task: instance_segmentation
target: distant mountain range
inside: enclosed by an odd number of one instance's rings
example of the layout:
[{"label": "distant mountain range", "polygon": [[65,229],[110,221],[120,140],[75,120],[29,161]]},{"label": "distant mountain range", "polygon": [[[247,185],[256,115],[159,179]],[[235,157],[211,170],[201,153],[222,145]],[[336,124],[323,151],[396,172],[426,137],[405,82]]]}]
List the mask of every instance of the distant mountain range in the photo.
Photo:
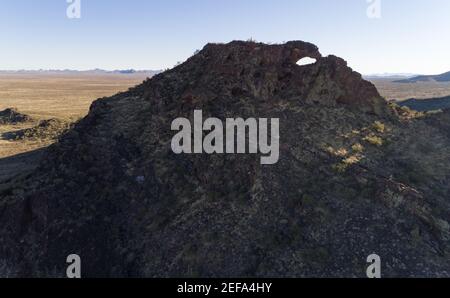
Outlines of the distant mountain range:
[{"label": "distant mountain range", "polygon": [[362,76],[366,79],[388,79],[395,80],[406,79],[411,78],[418,75],[419,74],[405,73],[384,73],[380,74],[372,74],[364,75]]},{"label": "distant mountain range", "polygon": [[[383,257],[383,277],[450,277],[450,157],[450,111],[421,118],[410,112],[387,103],[374,86],[348,67],[345,60],[333,55],[322,57],[317,46],[300,41],[275,44],[236,41],[226,44],[209,44],[185,62],[127,91],[93,102],[88,114],[43,152],[38,166],[33,171],[25,169],[16,176],[0,182],[0,277],[63,277],[67,275],[67,255],[72,252],[82,256],[83,278],[101,277],[260,277],[366,277],[367,255],[375,251]],[[261,154],[225,154],[222,119],[226,116],[256,121],[259,149],[263,144],[277,155],[275,165],[261,165]],[[216,119],[221,127],[209,133],[200,132],[200,142],[223,153],[213,154],[191,154],[191,133],[176,142],[179,132],[170,131],[175,116],[188,123],[180,125],[189,131],[197,109],[205,119]],[[252,127],[244,130],[244,152],[250,147]],[[306,57],[317,59],[314,65],[298,66],[297,62]],[[172,148],[182,144],[186,154],[175,153]],[[280,123],[267,131],[268,118]],[[0,170],[10,165],[0,158]],[[265,125],[254,117],[265,116]],[[269,147],[266,137],[275,138]],[[230,135],[235,140],[235,128]]]},{"label": "distant mountain range", "polygon": [[161,70],[137,70],[133,69],[117,70],[105,70],[101,69],[85,70],[79,71],[81,70],[76,70],[66,69],[62,70],[54,69],[49,69],[47,70],[42,69],[38,70],[0,70],[0,74],[122,74],[126,75],[133,74],[148,74],[152,76],[161,72]]},{"label": "distant mountain range", "polygon": [[450,82],[450,72],[447,72],[442,74],[436,75],[421,75],[408,78],[395,81],[397,83],[408,83],[427,82]]}]

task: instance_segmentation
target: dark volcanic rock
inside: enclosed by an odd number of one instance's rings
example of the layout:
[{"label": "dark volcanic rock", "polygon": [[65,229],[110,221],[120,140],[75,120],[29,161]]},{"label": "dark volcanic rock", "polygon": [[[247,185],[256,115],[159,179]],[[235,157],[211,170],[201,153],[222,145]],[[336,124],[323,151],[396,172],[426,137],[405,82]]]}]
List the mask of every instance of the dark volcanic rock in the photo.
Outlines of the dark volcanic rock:
[{"label": "dark volcanic rock", "polygon": [[18,112],[15,108],[9,108],[2,111],[0,111],[0,125],[14,124],[31,121],[31,117],[27,115]]},{"label": "dark volcanic rock", "polygon": [[[449,276],[450,160],[448,153],[449,137],[437,127],[419,119],[402,120],[381,98],[373,85],[347,67],[345,61],[334,56],[322,57],[315,45],[298,41],[280,45],[268,45],[250,42],[234,42],[227,44],[211,44],[179,66],[156,76],[127,92],[99,100],[92,105],[90,113],[49,150],[40,168],[30,177],[0,191],[0,256],[21,276],[64,276],[66,256],[75,253],[81,255],[83,276],[213,277],[274,276],[319,277],[365,276],[367,255],[377,253],[383,260],[383,276]],[[175,155],[171,149],[171,122],[178,117],[193,118],[194,109],[202,109],[205,117],[280,118],[280,161],[274,165],[261,166],[258,155]],[[317,58],[317,63],[300,67],[296,62],[303,57]]]}]

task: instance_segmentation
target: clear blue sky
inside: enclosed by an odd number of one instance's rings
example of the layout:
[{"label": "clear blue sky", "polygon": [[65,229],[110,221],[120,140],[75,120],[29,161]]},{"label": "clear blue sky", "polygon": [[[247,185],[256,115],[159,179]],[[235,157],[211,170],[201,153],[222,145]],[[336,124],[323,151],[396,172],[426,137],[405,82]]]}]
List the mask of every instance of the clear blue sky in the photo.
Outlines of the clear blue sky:
[{"label": "clear blue sky", "polygon": [[90,69],[94,68],[115,69],[162,69],[184,60],[208,42],[226,42],[236,39],[253,39],[266,42],[280,42],[297,39],[312,42],[319,46],[323,54],[333,54],[343,57],[356,70],[362,73],[406,72],[430,74],[450,71],[450,0],[381,0],[381,19],[371,19],[367,17],[368,0],[81,0],[81,19],[68,19],[66,15],[67,0],[0,0],[0,69]]}]

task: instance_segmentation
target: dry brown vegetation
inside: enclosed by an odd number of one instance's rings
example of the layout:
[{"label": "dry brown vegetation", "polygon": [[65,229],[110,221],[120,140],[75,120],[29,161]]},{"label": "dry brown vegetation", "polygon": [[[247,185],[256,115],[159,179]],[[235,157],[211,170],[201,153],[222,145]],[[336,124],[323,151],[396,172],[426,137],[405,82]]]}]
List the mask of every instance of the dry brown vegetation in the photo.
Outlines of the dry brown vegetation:
[{"label": "dry brown vegetation", "polygon": [[[18,156],[23,153],[33,152],[50,144],[55,140],[49,139],[28,138],[17,140],[6,139],[1,136],[5,133],[17,131],[37,126],[41,120],[54,118],[69,122],[73,122],[86,115],[92,102],[98,98],[109,96],[127,89],[141,82],[146,78],[147,74],[87,74],[65,73],[61,74],[47,73],[35,74],[13,73],[0,73],[0,111],[12,107],[16,108],[21,112],[32,117],[34,121],[12,125],[0,125],[0,178],[26,166],[30,165],[28,156]],[[409,98],[426,98],[450,95],[450,83],[435,83],[431,82],[410,84],[395,83],[388,79],[374,79],[370,80],[375,84],[382,96],[388,100],[393,99],[401,100]],[[32,157],[37,155],[34,153],[30,153]]]}]

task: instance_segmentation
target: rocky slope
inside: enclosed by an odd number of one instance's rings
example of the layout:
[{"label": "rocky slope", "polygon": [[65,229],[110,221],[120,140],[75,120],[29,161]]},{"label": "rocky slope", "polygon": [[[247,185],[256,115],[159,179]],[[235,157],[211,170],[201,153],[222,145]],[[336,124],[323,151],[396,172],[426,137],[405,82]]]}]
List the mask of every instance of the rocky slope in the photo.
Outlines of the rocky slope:
[{"label": "rocky slope", "polygon": [[[271,45],[249,42],[234,42],[227,44],[209,44],[200,52],[175,68],[158,75],[127,92],[96,101],[87,116],[50,148],[38,171],[0,187],[0,266],[6,276],[65,276],[67,256],[74,253],[81,255],[83,276],[208,277],[304,277],[365,277],[367,255],[377,253],[382,259],[382,276],[450,276],[449,220],[450,216],[450,137],[440,124],[448,120],[420,116],[386,104],[373,85],[351,70],[342,59],[334,56],[322,57],[315,45],[298,41],[279,45]],[[280,161],[274,165],[261,165],[258,155],[208,155],[204,154],[176,155],[171,151],[171,122],[178,117],[192,118],[194,109],[202,109],[205,117],[230,118],[280,118]],[[295,63],[303,57],[316,58],[316,64],[301,66]]]},{"label": "rocky slope", "polygon": [[57,140],[58,137],[70,127],[70,123],[54,118],[40,121],[36,126],[19,130],[4,133],[1,135],[4,139],[11,140]]},{"label": "rocky slope", "polygon": [[17,111],[18,110],[13,108],[9,108],[2,111],[0,111],[0,125],[11,125],[24,122],[28,122],[32,120],[30,116],[21,113]]}]

